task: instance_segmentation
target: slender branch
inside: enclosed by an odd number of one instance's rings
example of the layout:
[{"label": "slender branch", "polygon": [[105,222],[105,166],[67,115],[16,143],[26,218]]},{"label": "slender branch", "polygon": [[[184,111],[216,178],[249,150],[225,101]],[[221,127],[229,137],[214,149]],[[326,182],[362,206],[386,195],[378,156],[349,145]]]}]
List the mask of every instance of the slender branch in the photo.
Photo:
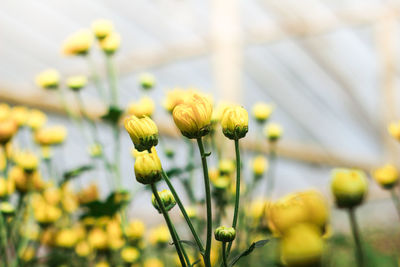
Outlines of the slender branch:
[{"label": "slender branch", "polygon": [[268,155],[270,168],[268,172],[266,177],[267,179],[267,186],[266,195],[267,199],[271,199],[275,184],[275,174],[276,156],[276,152],[273,150],[271,150]]},{"label": "slender branch", "polygon": [[206,267],[211,267],[210,255],[211,251],[212,237],[212,214],[211,197],[210,182],[209,178],[207,162],[206,155],[204,151],[204,148],[203,143],[201,138],[198,138],[197,141],[201,157],[203,170],[204,179],[205,187],[206,202],[207,214],[207,235],[205,252],[204,257],[204,262]]},{"label": "slender branch", "polygon": [[352,208],[351,207],[348,211],[353,235],[356,246],[355,257],[356,255],[357,263],[358,267],[364,267],[364,262],[363,253],[362,249],[361,244],[360,232],[359,231],[358,226],[355,215],[355,210]]},{"label": "slender branch", "polygon": [[391,196],[395,206],[397,212],[399,216],[400,219],[400,201],[398,195],[397,196],[396,192],[394,188],[392,189],[391,190]]},{"label": "slender branch", "polygon": [[223,263],[223,267],[227,267],[227,263],[226,248],[226,242],[222,242],[222,255]]}]

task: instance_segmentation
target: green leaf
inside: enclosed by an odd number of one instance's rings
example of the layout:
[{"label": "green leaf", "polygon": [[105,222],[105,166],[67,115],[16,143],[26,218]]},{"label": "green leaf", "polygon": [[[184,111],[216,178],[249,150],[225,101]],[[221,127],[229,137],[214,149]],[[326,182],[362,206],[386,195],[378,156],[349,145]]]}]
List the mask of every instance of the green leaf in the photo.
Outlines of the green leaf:
[{"label": "green leaf", "polygon": [[123,110],[116,106],[110,106],[108,112],[104,115],[101,118],[106,122],[113,124],[117,124],[120,118],[123,113]]},{"label": "green leaf", "polygon": [[259,248],[264,246],[265,244],[269,242],[269,240],[260,240],[256,242],[254,242],[252,243],[249,248],[244,251],[232,259],[232,261],[228,266],[230,267],[234,265],[243,257],[247,256],[251,253],[252,253],[255,248]]},{"label": "green leaf", "polygon": [[[103,201],[98,200],[87,203],[83,205],[88,211],[82,215],[81,218],[88,217],[93,217],[97,218],[105,216],[111,217],[121,210],[122,207],[130,201],[130,197],[129,192],[125,190],[120,190],[115,192],[111,192],[109,196]],[[127,195],[129,198],[124,199]],[[120,195],[122,198],[121,200]]]},{"label": "green leaf", "polygon": [[88,164],[86,164],[68,171],[64,172],[63,176],[63,180],[61,181],[61,185],[65,183],[71,179],[74,178],[78,177],[80,175],[85,172],[93,169],[93,166]]}]

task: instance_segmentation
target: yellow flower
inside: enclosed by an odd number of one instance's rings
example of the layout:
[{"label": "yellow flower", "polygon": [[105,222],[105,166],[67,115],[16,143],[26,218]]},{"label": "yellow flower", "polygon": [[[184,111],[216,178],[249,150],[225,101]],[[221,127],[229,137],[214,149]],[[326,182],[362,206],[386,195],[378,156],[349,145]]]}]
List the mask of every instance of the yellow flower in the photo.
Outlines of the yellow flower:
[{"label": "yellow flower", "polygon": [[5,103],[0,103],[0,121],[2,121],[9,118],[11,111],[11,109],[9,105]]},{"label": "yellow flower", "polygon": [[156,152],[151,152],[153,153],[146,153],[141,155],[137,157],[134,164],[134,168],[136,179],[139,182],[143,184],[151,184],[156,182],[161,179],[161,174],[162,168],[160,160]]},{"label": "yellow flower", "polygon": [[128,263],[132,263],[138,260],[140,255],[138,250],[136,248],[132,247],[127,247],[123,249],[122,249],[121,253],[121,257],[124,261],[124,262]]},{"label": "yellow flower", "polygon": [[221,175],[227,174],[228,175],[234,172],[236,167],[234,161],[230,159],[223,159],[221,160],[220,160],[218,165],[218,169]]},{"label": "yellow flower", "polygon": [[18,130],[18,126],[15,120],[14,120],[10,118],[0,121],[0,144],[4,145],[4,144],[8,143],[17,132]]},{"label": "yellow flower", "polygon": [[14,106],[11,110],[11,118],[14,119],[18,126],[22,126],[26,124],[28,117],[29,112],[26,106]]},{"label": "yellow flower", "polygon": [[256,120],[261,123],[262,123],[269,119],[270,115],[271,115],[273,110],[273,106],[272,105],[261,102],[257,103],[253,106],[253,115]]},{"label": "yellow flower", "polygon": [[283,133],[282,127],[279,124],[270,122],[265,128],[265,134],[268,139],[270,142],[274,142],[281,138],[281,137]]},{"label": "yellow flower", "polygon": [[145,225],[142,221],[138,220],[134,220],[130,222],[126,230],[125,229],[126,235],[130,240],[138,240],[142,238],[144,234],[145,230]]},{"label": "yellow flower", "polygon": [[125,128],[127,132],[128,132],[135,147],[138,151],[142,151],[151,149],[152,147],[157,145],[158,141],[158,130],[157,126],[151,118],[145,116],[140,118],[133,115],[126,119],[125,120]]},{"label": "yellow flower", "polygon": [[121,38],[119,34],[114,32],[106,36],[104,39],[100,40],[100,46],[103,51],[108,55],[112,55],[113,54],[119,49],[121,41]]},{"label": "yellow flower", "polygon": [[238,106],[231,106],[226,108],[223,113],[221,119],[221,124],[223,131],[224,135],[230,139],[237,140],[243,138],[247,134],[248,130],[248,114],[246,110],[242,107]]},{"label": "yellow flower", "polygon": [[139,82],[142,89],[148,90],[154,87],[155,83],[155,76],[150,73],[141,73],[139,77]]},{"label": "yellow flower", "polygon": [[249,211],[252,218],[254,222],[259,223],[263,216],[264,217],[267,213],[267,209],[270,205],[270,204],[267,200],[263,199],[256,199],[250,203],[250,209]]},{"label": "yellow flower", "polygon": [[109,35],[109,34],[113,32],[114,27],[112,22],[108,20],[104,19],[97,19],[99,20],[95,20],[92,24],[92,29],[95,35],[98,39],[102,39]]},{"label": "yellow flower", "polygon": [[100,228],[93,228],[88,234],[88,241],[91,247],[95,249],[106,249],[108,240],[106,232]]},{"label": "yellow flower", "polygon": [[85,241],[81,241],[76,245],[75,250],[76,254],[81,257],[85,257],[89,255],[92,251],[90,245]]},{"label": "yellow flower", "polygon": [[99,157],[102,155],[103,151],[102,146],[99,144],[93,144],[89,147],[88,151],[90,156],[94,158]]},{"label": "yellow flower", "polygon": [[40,128],[46,123],[47,119],[47,118],[46,114],[41,111],[36,109],[33,109],[29,112],[26,124],[33,130],[36,130]]},{"label": "yellow flower", "polygon": [[167,226],[163,225],[160,226],[156,228],[150,230],[149,240],[152,245],[159,245],[163,246],[167,245],[170,239],[170,234],[168,229]]},{"label": "yellow flower", "polygon": [[213,109],[212,118],[212,122],[215,123],[222,120],[222,116],[225,110],[229,107],[233,106],[234,104],[230,102],[222,101],[220,102],[219,102],[217,106]]},{"label": "yellow flower", "polygon": [[359,170],[351,169],[333,169],[332,176],[331,189],[335,198],[337,206],[343,208],[341,207],[351,208],[360,204],[361,204],[367,192],[368,188],[367,180],[365,173]]},{"label": "yellow flower", "polygon": [[59,188],[53,187],[49,187],[51,188],[46,188],[43,193],[43,196],[46,202],[51,205],[56,205],[60,202],[61,198],[61,193]]},{"label": "yellow flower", "polygon": [[74,247],[77,241],[77,237],[76,233],[74,229],[70,229],[66,228],[58,231],[55,241],[57,246],[66,248],[70,248]]},{"label": "yellow flower", "polygon": [[65,127],[60,125],[58,126],[54,126],[42,128],[36,131],[34,136],[36,143],[40,144],[42,146],[58,145],[64,142],[67,135],[67,131]]},{"label": "yellow flower", "polygon": [[7,202],[3,202],[1,203],[0,204],[0,211],[3,215],[4,216],[10,216],[14,214],[15,210],[14,206],[11,203]]},{"label": "yellow flower", "polygon": [[264,156],[260,155],[258,156],[257,156],[253,159],[252,164],[253,173],[256,178],[261,178],[267,169],[268,169],[269,165],[267,160]]},{"label": "yellow flower", "polygon": [[92,184],[86,188],[84,188],[78,193],[78,197],[79,203],[83,204],[91,202],[99,199],[99,193],[98,188],[96,184]]},{"label": "yellow flower", "polygon": [[301,224],[296,226],[295,226],[288,231],[282,239],[281,244],[281,258],[283,263],[287,266],[292,267],[319,266],[322,257],[323,249],[323,241],[320,234],[318,230],[314,225]]},{"label": "yellow flower", "polygon": [[133,115],[137,117],[145,117],[143,116],[151,117],[153,114],[155,107],[154,101],[151,98],[147,97],[143,97],[137,102],[133,102],[129,104],[128,109],[127,111],[129,115]]},{"label": "yellow flower", "polygon": [[184,101],[188,98],[189,98],[192,93],[191,91],[184,90],[180,88],[175,88],[167,93],[167,96],[163,104],[164,108],[169,112],[172,113],[173,109],[178,105],[184,103]]},{"label": "yellow flower", "polygon": [[82,75],[78,75],[76,76],[72,76],[68,78],[66,82],[68,87],[72,90],[74,91],[78,91],[84,87],[86,86],[88,81],[86,76]]},{"label": "yellow flower", "polygon": [[144,263],[144,267],[164,267],[164,265],[162,261],[156,258],[148,258],[150,259],[146,259]]},{"label": "yellow flower", "polygon": [[90,31],[86,29],[83,29],[76,32],[71,35],[64,41],[62,49],[63,54],[68,55],[86,55],[90,49],[92,45],[93,41],[93,39],[92,35]]},{"label": "yellow flower", "polygon": [[189,206],[185,208],[186,210],[186,212],[189,218],[191,219],[197,217],[197,210],[195,206]]},{"label": "yellow flower", "polygon": [[95,267],[109,267],[110,265],[105,261],[101,261],[97,263],[96,262]]},{"label": "yellow flower", "polygon": [[[175,199],[170,190],[165,189],[159,192],[158,193],[158,194],[164,207],[166,211],[170,211],[176,204],[176,203]],[[153,205],[161,215],[162,211],[157,202],[154,193],[152,196],[152,203]]]},{"label": "yellow flower", "polygon": [[225,175],[221,175],[223,176],[220,176],[216,179],[212,181],[212,183],[216,189],[224,190],[225,189],[229,187],[230,183],[231,180],[229,176]]},{"label": "yellow flower", "polygon": [[38,158],[33,152],[29,151],[18,151],[14,156],[14,162],[20,167],[27,173],[31,173],[37,169],[39,163],[39,159]]},{"label": "yellow flower", "polygon": [[60,75],[58,71],[53,69],[48,69],[40,73],[36,76],[36,84],[40,87],[46,89],[54,89],[58,88],[60,80]]},{"label": "yellow flower", "polygon": [[179,129],[183,135],[191,139],[199,138],[209,133],[210,129],[212,110],[212,105],[207,97],[194,93],[183,103],[176,106],[173,110],[173,118],[176,125]]},{"label": "yellow flower", "polygon": [[35,256],[36,252],[35,247],[34,249],[33,245],[28,245],[25,249],[20,251],[19,254],[20,254],[19,256],[24,262],[28,262],[32,260]]},{"label": "yellow flower", "polygon": [[13,180],[9,178],[10,179],[5,179],[4,177],[0,177],[0,198],[2,198],[13,194],[15,190],[15,185]]},{"label": "yellow flower", "polygon": [[56,222],[61,216],[62,214],[61,210],[57,207],[52,205],[50,205],[43,201],[38,201],[34,206],[34,217],[37,222],[41,224],[46,225]]},{"label": "yellow flower", "polygon": [[398,122],[393,122],[389,124],[387,129],[388,129],[389,134],[391,134],[396,140],[400,141],[400,121],[396,121]]},{"label": "yellow flower", "polygon": [[397,184],[399,176],[399,172],[397,171],[396,167],[390,164],[389,164],[377,169],[373,172],[373,176],[377,183],[383,187],[387,189],[391,189],[392,188]]},{"label": "yellow flower", "polygon": [[22,168],[18,166],[13,166],[8,173],[8,179],[14,182],[15,186],[18,191],[23,193],[27,192],[30,188],[38,190],[42,189],[44,184],[39,173],[37,171],[32,173],[33,174],[27,174]]}]

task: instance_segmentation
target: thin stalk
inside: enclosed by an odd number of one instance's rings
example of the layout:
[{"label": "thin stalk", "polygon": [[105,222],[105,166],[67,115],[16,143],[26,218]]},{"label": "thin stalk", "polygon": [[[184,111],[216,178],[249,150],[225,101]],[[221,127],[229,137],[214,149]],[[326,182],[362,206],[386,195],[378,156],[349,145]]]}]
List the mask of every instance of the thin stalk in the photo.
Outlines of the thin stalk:
[{"label": "thin stalk", "polygon": [[207,214],[207,235],[205,252],[204,257],[204,262],[206,267],[211,267],[210,255],[211,251],[212,237],[212,214],[211,195],[210,184],[208,172],[207,159],[206,160],[207,155],[205,154],[204,149],[203,143],[201,137],[196,139],[198,140],[197,141],[201,157],[203,170],[204,179],[205,187],[206,202]]},{"label": "thin stalk", "polygon": [[[232,223],[232,227],[236,230],[239,212],[240,194],[240,175],[241,171],[240,170],[241,166],[240,153],[239,145],[239,141],[240,140],[236,139],[234,140],[235,144],[236,164],[236,188],[235,203],[234,214]],[[232,240],[228,245],[227,252],[228,256],[229,256],[231,248],[233,243],[232,244]]]},{"label": "thin stalk", "polygon": [[111,56],[108,56],[107,54],[106,58],[107,70],[109,79],[109,83],[111,94],[111,105],[116,106],[118,106],[118,93],[116,76],[115,69],[112,63]]},{"label": "thin stalk", "polygon": [[89,68],[91,71],[91,78],[93,81],[98,92],[98,93],[104,102],[106,102],[106,98],[107,99],[105,90],[100,81],[100,79],[97,73],[95,65],[92,59],[89,56],[87,57],[88,61]]},{"label": "thin stalk", "polygon": [[227,263],[226,248],[226,242],[222,242],[222,255],[223,263],[223,267],[227,267]]},{"label": "thin stalk", "polygon": [[164,180],[167,184],[177,203],[179,208],[180,208],[181,212],[185,219],[195,240],[197,245],[200,250],[201,253],[204,253],[204,248],[202,243],[185,209],[169,178],[163,169],[162,174],[162,176]]},{"label": "thin stalk", "polygon": [[399,216],[400,219],[400,201],[398,195],[396,193],[394,188],[392,189],[391,190],[391,196],[397,212]]},{"label": "thin stalk", "polygon": [[186,267],[184,256],[183,256],[179,240],[178,241],[174,227],[166,210],[161,200],[159,195],[155,184],[151,184],[151,188],[155,197],[156,200],[161,210],[165,220],[170,233],[172,238],[178,255],[182,266]]},{"label": "thin stalk", "polygon": [[352,208],[351,207],[348,211],[349,215],[352,232],[356,246],[356,249],[355,254],[357,262],[358,267],[363,267],[364,265],[363,251],[362,251],[360,234],[358,226],[355,215],[355,210]]},{"label": "thin stalk", "polygon": [[120,188],[121,186],[121,182],[120,163],[120,143],[121,145],[120,138],[120,130],[118,125],[117,123],[113,126],[114,138],[114,157],[115,161],[114,164],[115,174],[117,183],[117,187]]},{"label": "thin stalk", "polygon": [[0,220],[1,238],[1,243],[3,247],[4,251],[5,266],[9,266],[9,261],[10,261],[9,257],[8,248],[7,233],[6,226],[6,222],[1,212],[0,213]]},{"label": "thin stalk", "polygon": [[276,158],[276,154],[274,150],[272,150],[269,152],[268,159],[269,157],[270,168],[268,172],[266,177],[267,179],[267,183],[266,198],[269,199],[272,197],[273,189],[274,191],[275,181],[275,172]]},{"label": "thin stalk", "polygon": [[174,227],[174,231],[180,246],[184,257],[187,265],[190,266],[191,266],[190,260],[185,250],[182,245],[181,240],[177,232],[176,233],[176,229]]}]

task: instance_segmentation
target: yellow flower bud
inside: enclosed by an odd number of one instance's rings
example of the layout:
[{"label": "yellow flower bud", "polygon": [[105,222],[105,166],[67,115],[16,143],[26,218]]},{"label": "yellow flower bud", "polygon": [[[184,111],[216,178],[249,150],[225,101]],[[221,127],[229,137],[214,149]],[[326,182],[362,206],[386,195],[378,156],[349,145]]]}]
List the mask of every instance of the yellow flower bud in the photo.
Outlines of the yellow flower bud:
[{"label": "yellow flower bud", "polygon": [[33,109],[32,109],[28,115],[27,123],[26,123],[32,130],[36,130],[40,128],[46,123],[47,119],[47,118],[46,114],[39,110]]},{"label": "yellow flower bud", "polygon": [[221,175],[228,175],[234,172],[236,167],[234,161],[230,159],[224,159],[220,160],[218,165],[218,169]]},{"label": "yellow flower bud", "polygon": [[392,137],[399,141],[400,141],[400,121],[396,121],[398,122],[393,122],[389,124],[387,129],[388,129],[389,134],[393,136]]},{"label": "yellow flower bud", "polygon": [[149,240],[151,244],[161,246],[166,246],[168,243],[170,239],[170,234],[168,229],[167,226],[163,225],[160,226],[156,228],[150,230]]},{"label": "yellow flower bud", "polygon": [[281,244],[281,257],[282,261],[286,266],[293,267],[299,267],[318,266],[321,261],[323,250],[323,241],[320,234],[318,229],[314,226],[305,224],[301,224],[291,228],[285,235],[282,239]]},{"label": "yellow flower bud", "polygon": [[343,208],[351,208],[360,204],[361,204],[367,192],[368,188],[367,180],[365,173],[359,170],[351,169],[333,169],[332,176],[331,189],[335,198],[338,207]]},{"label": "yellow flower bud", "polygon": [[194,93],[183,103],[176,106],[173,110],[173,118],[176,125],[184,136],[191,139],[198,138],[202,137],[210,132],[212,109],[212,105],[207,97]]},{"label": "yellow flower bud", "polygon": [[113,54],[119,49],[121,41],[121,38],[119,34],[114,32],[108,35],[103,39],[100,42],[100,46],[103,51],[108,55],[112,55]]},{"label": "yellow flower bud", "polygon": [[227,227],[221,226],[217,228],[214,233],[215,237],[216,240],[222,242],[230,242],[234,240],[236,236],[236,232],[234,228],[230,227]]},{"label": "yellow flower bud", "polygon": [[273,107],[272,105],[260,102],[258,103],[256,103],[253,107],[253,115],[256,120],[261,123],[263,123],[267,120],[268,120],[273,111]]},{"label": "yellow flower bud", "polygon": [[14,157],[14,162],[20,167],[27,173],[31,173],[37,169],[39,163],[39,159],[38,158],[33,152],[29,151],[20,151],[16,153]]},{"label": "yellow flower bud", "polygon": [[78,91],[82,89],[82,88],[86,86],[88,81],[86,76],[80,75],[76,76],[72,76],[68,78],[66,82],[68,87],[69,88],[74,91]]},{"label": "yellow flower bud", "polygon": [[20,106],[14,106],[11,110],[11,118],[16,122],[18,126],[23,126],[26,124],[28,117],[29,112],[27,108],[28,107]]},{"label": "yellow flower bud", "polygon": [[133,115],[137,117],[145,117],[143,116],[151,117],[153,114],[155,107],[154,101],[151,98],[147,97],[143,97],[137,102],[133,102],[129,104],[128,109],[127,111],[129,115]]},{"label": "yellow flower bud", "polygon": [[36,84],[40,87],[46,89],[57,89],[59,85],[60,79],[60,75],[58,71],[53,69],[49,69],[39,73],[36,77]]},{"label": "yellow flower bud", "polygon": [[98,250],[102,250],[106,248],[107,247],[107,243],[108,241],[106,232],[100,228],[93,228],[88,234],[88,241],[91,247]]},{"label": "yellow flower bud", "polygon": [[238,106],[232,106],[225,109],[222,115],[221,120],[221,124],[223,132],[226,137],[230,139],[237,140],[243,138],[247,134],[248,130],[248,114],[246,110],[242,107]]},{"label": "yellow flower bud", "polygon": [[101,145],[99,144],[93,144],[89,146],[88,151],[90,156],[94,158],[98,158],[99,157],[103,154],[103,150]]},{"label": "yellow flower bud", "polygon": [[[176,204],[176,203],[175,199],[170,190],[165,189],[159,192],[158,193],[158,194],[164,207],[167,212],[171,210]],[[154,194],[152,196],[152,203],[153,205],[161,215],[162,211],[158,204],[158,203]]]},{"label": "yellow flower bud", "polygon": [[121,258],[122,258],[124,262],[128,263],[132,263],[138,260],[140,255],[139,251],[136,248],[132,247],[127,247],[123,249],[122,248],[121,254]]},{"label": "yellow flower bud", "polygon": [[160,160],[158,157],[157,153],[153,152],[149,153],[143,154],[137,157],[134,164],[134,169],[137,181],[143,184],[151,184],[156,182],[160,180],[161,176],[162,168]]},{"label": "yellow flower bud", "polygon": [[14,214],[15,213],[15,209],[13,205],[11,203],[7,202],[4,202],[0,203],[0,212],[1,212],[3,216],[10,216]]},{"label": "yellow flower bud", "polygon": [[265,128],[265,134],[268,139],[270,142],[274,142],[281,138],[281,137],[283,133],[282,127],[279,124],[275,123],[269,123]]},{"label": "yellow flower bud", "polygon": [[9,118],[10,117],[11,109],[9,105],[5,103],[0,103],[0,121],[2,121]]},{"label": "yellow flower bud", "polygon": [[58,145],[64,142],[67,135],[67,131],[65,127],[60,125],[61,126],[55,126],[47,127],[40,129],[36,131],[34,136],[35,140],[35,142],[43,146]]},{"label": "yellow flower bud", "polygon": [[391,165],[392,164],[389,164],[377,169],[373,172],[373,176],[376,182],[384,188],[389,189],[393,188],[397,183],[399,177],[399,173],[395,166]]},{"label": "yellow flower bud", "polygon": [[70,229],[67,228],[59,230],[56,236],[55,242],[57,246],[65,248],[70,248],[74,247],[77,241],[77,237],[76,233],[74,229]]},{"label": "yellow flower bud", "polygon": [[78,197],[79,203],[83,204],[91,202],[99,199],[99,193],[98,188],[96,184],[92,184],[86,188],[82,189],[78,194]]},{"label": "yellow flower bud", "polygon": [[93,38],[92,34],[89,30],[85,29],[83,29],[76,32],[71,35],[64,41],[62,49],[63,54],[70,56],[73,55],[86,55],[89,51],[91,47],[93,42]]},{"label": "yellow flower bud", "polygon": [[60,189],[59,189],[55,187],[51,187],[46,189],[45,189],[43,193],[43,196],[46,202],[51,205],[56,205],[60,202],[61,198],[61,194]]},{"label": "yellow flower bud", "polygon": [[129,239],[134,241],[138,240],[142,238],[145,232],[145,225],[142,221],[138,220],[134,220],[130,222],[126,230],[125,231],[126,235]]},{"label": "yellow flower bud", "polygon": [[20,254],[19,256],[22,261],[27,262],[31,261],[35,257],[36,251],[33,245],[28,245],[25,249],[20,251],[19,254]]},{"label": "yellow flower bud", "polygon": [[228,188],[230,184],[231,179],[230,178],[230,177],[226,175],[221,175],[223,176],[220,176],[216,179],[212,181],[212,183],[216,189],[224,190]]},{"label": "yellow flower bud", "polygon": [[9,142],[12,138],[17,132],[18,130],[18,126],[15,120],[14,120],[10,118],[0,121],[0,144],[3,145]]},{"label": "yellow flower bud", "polygon": [[156,258],[148,258],[150,259],[146,259],[144,263],[144,267],[164,267],[164,265],[162,261]]},{"label": "yellow flower bud", "polygon": [[92,251],[92,250],[88,242],[84,241],[81,241],[76,245],[75,250],[76,254],[81,257],[87,257]]},{"label": "yellow flower bud", "polygon": [[104,19],[97,19],[99,20],[95,20],[92,24],[92,29],[95,35],[98,39],[102,39],[109,35],[109,34],[113,32],[114,27],[112,22],[108,20]]},{"label": "yellow flower bud", "polygon": [[195,206],[189,206],[187,207],[186,208],[186,212],[188,216],[190,219],[198,217],[197,216],[197,210]]},{"label": "yellow flower bud", "polygon": [[261,178],[267,169],[268,169],[269,165],[267,160],[264,156],[260,155],[258,156],[257,156],[253,159],[252,164],[253,173],[256,178]]},{"label": "yellow flower bud", "polygon": [[110,265],[105,261],[101,261],[97,263],[96,262],[95,267],[110,267]]},{"label": "yellow flower bud", "polygon": [[0,198],[1,198],[12,195],[14,193],[15,189],[15,185],[13,180],[9,178],[7,179],[3,178],[5,177],[0,177]]},{"label": "yellow flower bud", "polygon": [[27,174],[22,168],[18,166],[13,166],[10,170],[8,174],[8,179],[14,182],[15,184],[16,189],[20,192],[24,193],[28,191],[28,189],[34,189],[38,190],[42,189],[44,184],[39,173],[36,171],[31,174]]},{"label": "yellow flower bud", "polygon": [[135,147],[138,151],[142,151],[150,149],[158,144],[158,129],[156,125],[153,120],[145,116],[141,118],[132,115],[129,118],[125,119],[125,128],[127,132],[128,132]]},{"label": "yellow flower bud", "polygon": [[155,76],[150,73],[141,73],[139,77],[139,81],[141,88],[145,89],[143,90],[148,90],[153,88],[155,84]]}]

